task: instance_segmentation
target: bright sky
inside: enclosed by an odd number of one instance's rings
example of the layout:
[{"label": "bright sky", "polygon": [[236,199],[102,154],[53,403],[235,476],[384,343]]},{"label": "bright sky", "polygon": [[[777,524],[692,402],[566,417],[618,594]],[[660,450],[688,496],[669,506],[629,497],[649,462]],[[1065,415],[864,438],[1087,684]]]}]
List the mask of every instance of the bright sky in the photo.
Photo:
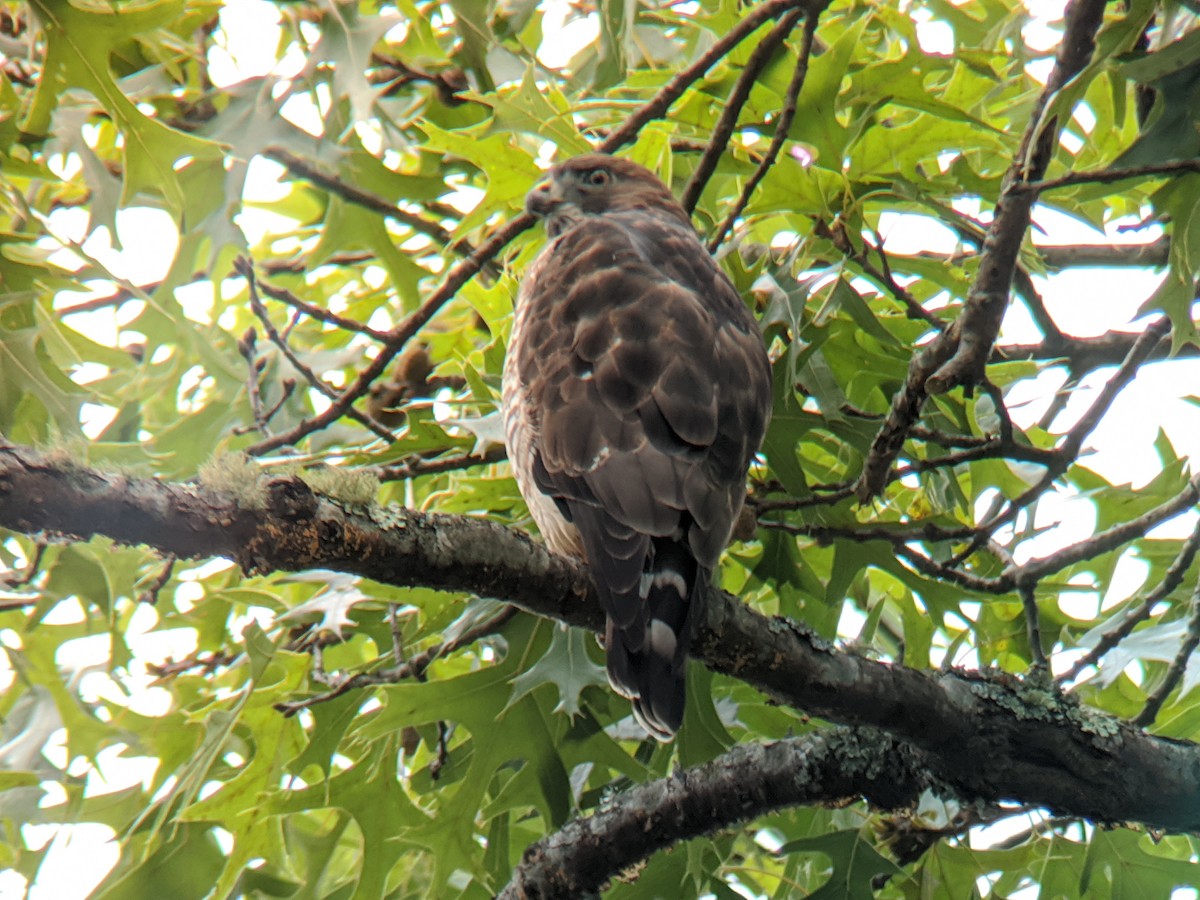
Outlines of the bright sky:
[{"label": "bright sky", "polygon": [[[1180,453],[1200,455],[1200,408],[1186,399],[1186,385],[1200,384],[1200,359],[1148,366],[1124,392],[1090,441],[1086,464],[1108,478],[1144,483],[1160,468],[1152,445],[1158,427],[1164,428]],[[164,212],[143,207],[118,212],[117,226],[124,250],[114,250],[104,228],[86,236],[87,213],[79,208],[52,212],[48,225],[65,246],[75,245],[117,278],[141,285],[161,280],[179,243],[174,225]],[[1094,335],[1113,328],[1136,329],[1132,318],[1161,276],[1148,271],[1082,269],[1036,279],[1051,314],[1067,334]],[[296,52],[278,63],[273,56],[279,33],[279,12],[265,0],[230,0],[221,13],[222,28],[210,57],[210,74],[218,87],[270,72],[283,78],[298,73],[305,63]],[[74,900],[85,897],[115,863],[118,854],[110,830],[102,826],[58,827],[25,825],[25,836],[33,846],[54,842],[29,896],[32,900]],[[108,654],[107,637],[100,635],[71,643],[58,662],[79,672],[85,693],[124,702],[145,715],[162,714],[170,700],[166,691],[153,687],[143,668],[133,670],[124,685],[135,692],[129,700],[102,670]],[[1037,526],[1055,525],[1024,550],[1041,555],[1090,535],[1095,519],[1090,504],[1057,493],[1038,505]],[[565,22],[571,12],[568,0],[548,1],[544,41],[538,53],[545,64],[559,67],[598,32],[596,15]],[[943,226],[925,217],[892,215],[880,224],[886,247],[894,253],[958,250],[958,240]],[[1039,207],[1036,216],[1039,243],[1146,243],[1159,235],[1157,229],[1123,234],[1113,226],[1103,235],[1066,216]],[[185,656],[195,648],[195,635],[185,630],[148,635],[157,620],[152,608],[143,606],[135,613],[128,642],[141,663]],[[149,778],[148,760],[118,757],[119,749],[102,752],[98,769],[74,766],[71,774],[88,776],[88,793],[104,793]],[[1035,422],[1061,384],[1061,375],[1050,372],[1012,392],[1008,400],[1019,425]],[[132,314],[128,308],[75,316],[71,324],[97,341],[113,344]],[[259,159],[252,165],[246,200],[269,200],[279,197],[281,166]],[[1059,35],[1045,24],[1061,16],[1062,0],[1030,3],[1040,19],[1025,31],[1030,42],[1049,48]],[[1094,372],[1072,396],[1055,429],[1069,427],[1111,372]],[[1003,341],[1032,342],[1040,337],[1020,305],[1015,303],[1004,325]],[[951,52],[949,27],[927,22],[917,27],[922,48],[931,53]],[[1146,567],[1128,560],[1121,565],[1108,602],[1135,591]],[[319,116],[305,93],[290,101],[284,113],[298,125],[317,132]],[[247,211],[239,221],[252,241],[280,225],[270,214]],[[219,561],[182,574],[178,598],[196,601],[203,596],[196,579]],[[11,871],[0,872],[0,900],[26,895],[24,879]],[[61,730],[49,738],[44,753],[57,764],[66,764]],[[1155,532],[1180,537],[1191,531],[1191,517],[1181,517]],[[189,315],[207,321],[207,301],[199,290],[194,303],[181,296]],[[84,611],[76,602],[54,611],[55,621],[80,621]],[[43,807],[65,802],[65,794],[56,783],[47,782]],[[95,432],[107,425],[108,410],[93,408],[87,426]],[[1079,613],[1094,616],[1100,597],[1083,597]],[[56,261],[71,268],[79,264],[73,251],[63,250]],[[112,292],[110,281],[94,285],[96,297]],[[0,661],[0,687],[12,678]],[[62,300],[66,306],[88,298],[75,294]],[[843,625],[856,632],[852,616]]]}]

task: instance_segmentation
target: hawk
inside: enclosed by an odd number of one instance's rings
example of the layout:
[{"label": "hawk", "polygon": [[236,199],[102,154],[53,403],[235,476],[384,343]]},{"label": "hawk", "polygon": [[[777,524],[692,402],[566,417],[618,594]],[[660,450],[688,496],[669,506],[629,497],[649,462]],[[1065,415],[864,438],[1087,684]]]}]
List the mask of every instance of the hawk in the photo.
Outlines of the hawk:
[{"label": "hawk", "polygon": [[685,656],[715,568],[745,499],[747,469],[762,440],[771,410],[771,367],[756,323],[731,282],[699,241],[686,212],[656,175],[632,161],[591,153],[559,164],[527,197],[526,209],[544,219],[549,241],[530,268],[520,288],[503,375],[502,404],[509,455],[521,493],[551,550],[586,560],[607,620],[605,643],[610,684],[632,702],[636,718],[652,736],[665,742],[679,729],[685,708]]}]

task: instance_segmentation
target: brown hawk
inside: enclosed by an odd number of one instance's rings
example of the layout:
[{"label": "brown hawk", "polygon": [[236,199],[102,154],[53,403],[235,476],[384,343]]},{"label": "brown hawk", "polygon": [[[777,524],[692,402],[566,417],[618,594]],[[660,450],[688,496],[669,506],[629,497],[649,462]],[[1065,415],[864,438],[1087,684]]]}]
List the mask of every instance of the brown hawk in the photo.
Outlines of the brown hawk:
[{"label": "brown hawk", "polygon": [[550,239],[521,284],[503,376],[502,401],[509,455],[521,493],[552,551],[586,559],[607,618],[606,642],[608,678],[617,691],[632,700],[636,717],[653,737],[667,741],[680,726],[685,708],[685,658],[712,574],[744,502],[747,468],[764,435],[771,408],[771,371],[759,329],[735,288],[701,244],[684,209],[651,171],[627,160],[592,153],[565,161],[527,196],[527,209],[544,218]]}]

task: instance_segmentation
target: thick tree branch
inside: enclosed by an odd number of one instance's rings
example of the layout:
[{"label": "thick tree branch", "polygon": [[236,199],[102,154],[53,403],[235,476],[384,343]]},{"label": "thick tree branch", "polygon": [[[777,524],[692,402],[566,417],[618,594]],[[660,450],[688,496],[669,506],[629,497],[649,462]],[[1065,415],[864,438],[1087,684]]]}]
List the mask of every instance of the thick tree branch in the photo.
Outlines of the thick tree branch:
[{"label": "thick tree branch", "polygon": [[[715,591],[692,648],[694,657],[713,670],[737,677],[784,703],[840,723],[879,727],[931,754],[944,777],[983,798],[1015,798],[1072,815],[1106,821],[1131,820],[1173,830],[1200,830],[1200,746],[1150,736],[1038,685],[1025,685],[1007,676],[953,671],[931,672],[884,664],[833,648],[788,619],[765,617],[729,595]],[[143,543],[180,557],[228,556],[248,571],[331,569],[399,586],[417,585],[487,595],[577,627],[600,631],[604,619],[582,564],[554,555],[521,533],[489,521],[396,508],[353,508],[315,493],[296,477],[264,477],[239,489],[239,498],[206,488],[105,473],[29,449],[0,444],[0,525],[27,534],[53,532],[84,539],[100,533],[125,543]]]},{"label": "thick tree branch", "polygon": [[634,788],[618,796],[594,815],[573,820],[561,829],[527,848],[508,885],[497,896],[502,900],[593,896],[614,876],[674,843],[716,831],[790,805],[839,804],[865,796],[879,807],[894,808],[912,804],[932,781],[922,753],[875,731],[840,728],[767,744],[740,745],[710,762]]}]

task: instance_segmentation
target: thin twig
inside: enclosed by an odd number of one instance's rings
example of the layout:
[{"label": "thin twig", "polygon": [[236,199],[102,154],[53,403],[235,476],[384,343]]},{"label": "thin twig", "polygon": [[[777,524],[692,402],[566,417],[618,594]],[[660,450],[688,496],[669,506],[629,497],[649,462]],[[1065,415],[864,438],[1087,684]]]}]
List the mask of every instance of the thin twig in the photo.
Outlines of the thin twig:
[{"label": "thin twig", "polygon": [[798,108],[798,98],[806,78],[820,13],[825,8],[823,4],[819,9],[809,9],[806,14],[801,47],[798,54],[797,63],[785,94],[784,105],[779,115],[771,143],[755,171],[746,182],[737,200],[707,245],[709,251],[714,252],[723,242],[745,210],[755,190],[774,165],[785,143]]},{"label": "thin twig", "polygon": [[1019,585],[1018,590],[1023,605],[1027,634],[1030,650],[1032,667],[1037,670],[1048,671],[1048,663],[1042,646],[1040,622],[1040,616],[1036,599],[1036,581],[1030,580]]},{"label": "thin twig", "polygon": [[853,526],[832,526],[816,524],[801,524],[769,520],[758,523],[763,527],[799,536],[812,538],[820,543],[827,543],[837,539],[857,542],[884,541],[899,545],[915,541],[941,542],[961,540],[975,536],[975,529],[969,527],[951,528],[932,522],[923,521],[865,525],[860,528]]},{"label": "thin twig", "polygon": [[1077,661],[1059,677],[1060,683],[1074,681],[1086,668],[1096,665],[1104,656],[1128,637],[1140,623],[1149,618],[1155,606],[1173,592],[1182,582],[1200,549],[1200,519],[1183,545],[1179,553],[1168,568],[1161,582],[1145,595],[1140,603],[1125,615],[1119,624],[1102,634],[1095,647]]},{"label": "thin twig", "polygon": [[1185,637],[1163,680],[1148,697],[1142,711],[1132,720],[1135,725],[1145,728],[1153,724],[1158,714],[1168,697],[1182,679],[1192,655],[1200,643],[1200,581],[1198,581],[1191,599],[1191,612]]},{"label": "thin twig", "polygon": [[1016,293],[1020,296],[1036,325],[1043,335],[1043,343],[1051,347],[1063,346],[1068,340],[1050,314],[1043,299],[1026,267],[1018,262],[1014,270],[1013,286]]},{"label": "thin twig", "polygon": [[787,12],[753,49],[725,103],[722,113],[712,131],[706,148],[683,192],[680,202],[689,215],[693,213],[703,191],[725,152],[742,110],[761,73],[801,17],[803,11],[794,9]]},{"label": "thin twig", "polygon": [[403,480],[428,475],[445,473],[503,461],[507,458],[506,449],[500,445],[493,445],[480,455],[469,454],[428,459],[417,457],[397,463],[377,467],[373,472],[381,482]]},{"label": "thin twig", "polygon": [[[380,197],[324,172],[305,160],[281,148],[271,147],[264,151],[263,155],[284,166],[287,170],[352,203],[391,219],[414,231],[425,235],[448,249],[463,255],[472,255],[476,250],[467,242],[457,238],[442,225],[396,206]],[[487,260],[482,267],[492,274],[498,274],[498,269]]]},{"label": "thin twig", "polygon": [[1115,168],[1071,173],[1057,178],[1026,182],[1020,185],[1020,189],[1039,194],[1062,187],[1086,184],[1109,184],[1132,178],[1162,177],[1186,173],[1200,173],[1200,159],[1187,159],[1123,168]]},{"label": "thin twig", "polygon": [[288,305],[312,318],[346,331],[363,334],[377,341],[385,341],[388,333],[377,330],[362,322],[342,316],[303,300],[287,290],[273,286],[259,278],[257,282],[259,290],[265,295]]},{"label": "thin twig", "polygon": [[981,386],[992,402],[999,423],[998,436],[1001,442],[1008,445],[1015,445],[1014,432],[1014,427],[1002,390],[989,379],[985,379]]},{"label": "thin twig", "polygon": [[1197,473],[1178,494],[1162,504],[1131,520],[1116,525],[1085,540],[1069,546],[1045,557],[1027,562],[1015,569],[1005,571],[1000,580],[1011,580],[1014,584],[1029,579],[1041,579],[1079,562],[1091,559],[1114,550],[1131,541],[1142,537],[1154,527],[1185,512],[1200,499],[1200,473]]},{"label": "thin twig", "polygon": [[[269,340],[278,347],[294,368],[303,375],[310,385],[332,401],[331,407],[337,404],[345,394],[340,394],[300,360],[284,336],[276,329],[258,295],[256,278],[252,262],[244,256],[235,261],[235,271],[247,281],[251,309],[262,323]],[[392,432],[368,415],[347,404],[343,412],[389,444],[396,440]],[[268,436],[256,446],[278,440],[278,436],[274,437]]]},{"label": "thin twig", "polygon": [[809,19],[817,18],[811,9],[815,6],[825,7],[820,3],[805,3],[800,0],[768,0],[750,9],[740,21],[691,64],[679,72],[650,100],[608,135],[598,148],[602,152],[610,153],[633,141],[647,123],[665,116],[674,102],[697,80],[763,23],[797,7],[806,7]]},{"label": "thin twig", "polygon": [[241,654],[220,652],[203,655],[193,653],[178,662],[169,658],[162,664],[146,663],[147,672],[159,679],[175,676],[196,668],[200,668],[206,673],[210,674],[218,668],[229,666],[235,662]]},{"label": "thin twig", "polygon": [[923,320],[936,330],[943,331],[949,324],[924,308],[909,291],[895,280],[887,255],[884,250],[882,236],[876,233],[876,243],[873,245],[863,237],[864,248],[875,252],[881,263],[876,268],[866,252],[852,254],[853,258],[867,275],[881,284],[900,302],[906,306],[908,318]]},{"label": "thin twig", "polygon": [[138,597],[138,602],[151,605],[157,604],[160,592],[170,581],[177,558],[174,554],[168,554],[160,571],[154,579]]},{"label": "thin twig", "polygon": [[49,543],[41,539],[35,541],[33,555],[22,569],[0,576],[0,584],[9,589],[25,586],[31,582],[38,573],[47,548]]},{"label": "thin twig", "polygon": [[1060,441],[1053,451],[1042,451],[1046,455],[1041,463],[1047,466],[1047,470],[1035,484],[1009,503],[1003,511],[995,514],[981,523],[979,537],[969,552],[974,552],[999,528],[1015,520],[1020,511],[1040,497],[1077,459],[1084,442],[1106,413],[1119,394],[1133,379],[1152,351],[1170,330],[1170,321],[1163,315],[1138,337],[1118,369],[1105,385],[1087,411]]},{"label": "thin twig", "polygon": [[262,364],[256,354],[257,336],[254,327],[249,327],[237,343],[238,351],[247,364],[247,393],[254,424],[253,428],[266,436],[270,433],[265,420],[265,412],[263,408],[259,383],[259,378],[262,368]]},{"label": "thin twig", "polygon": [[996,595],[1007,593],[1012,589],[1013,583],[996,578],[987,578],[970,574],[938,562],[906,545],[895,546],[895,555],[907,561],[920,573],[933,578],[947,581],[969,590]]},{"label": "thin twig", "polygon": [[1084,441],[1096,427],[1118,395],[1135,377],[1140,367],[1160,341],[1171,332],[1171,323],[1169,317],[1163,315],[1151,324],[1135,343],[1121,366],[1100,392],[1097,398],[1067,435],[1059,447],[1060,452],[1072,459],[1076,458]]},{"label": "thin twig", "polygon": [[505,606],[499,613],[465,631],[453,640],[443,642],[392,667],[374,672],[364,672],[343,678],[329,691],[299,700],[278,703],[274,707],[286,716],[293,716],[304,709],[332,700],[354,690],[370,686],[393,684],[412,678],[420,678],[435,660],[458,650],[498,631],[519,611],[516,606]]}]

